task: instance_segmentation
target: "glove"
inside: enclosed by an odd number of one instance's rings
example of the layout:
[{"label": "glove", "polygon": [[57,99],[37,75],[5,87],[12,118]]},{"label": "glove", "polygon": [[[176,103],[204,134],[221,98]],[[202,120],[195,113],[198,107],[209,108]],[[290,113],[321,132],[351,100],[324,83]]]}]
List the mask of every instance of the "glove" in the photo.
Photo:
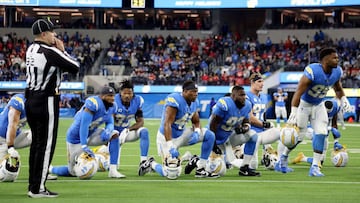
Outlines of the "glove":
[{"label": "glove", "polygon": [[339,131],[335,128],[332,128],[331,131],[333,135],[334,139],[337,139],[341,137],[341,135]]},{"label": "glove", "polygon": [[100,135],[102,141],[105,142],[110,140],[110,136],[111,134],[110,130],[106,129],[104,129]]},{"label": "glove", "polygon": [[235,130],[236,134],[243,134],[249,131],[250,129],[250,124],[246,123],[244,124],[240,127],[236,127]]},{"label": "glove", "polygon": [[126,143],[125,142],[127,137],[129,133],[129,129],[128,128],[124,128],[120,134],[119,138],[120,140],[120,144]]},{"label": "glove", "polygon": [[272,123],[267,121],[264,121],[263,123],[263,127],[264,129],[268,129],[272,127]]},{"label": "glove", "polygon": [[289,118],[287,122],[289,124],[296,125],[297,121],[297,119],[296,121],[298,107],[296,107],[292,106],[291,108],[291,112]]},{"label": "glove", "polygon": [[177,149],[175,147],[171,147],[169,151],[170,154],[172,158],[176,158],[179,157],[179,153]]},{"label": "glove", "polygon": [[188,145],[192,145],[197,143],[199,140],[200,135],[201,131],[200,128],[196,128],[192,134],[191,133],[190,138],[188,142]]},{"label": "glove", "polygon": [[83,145],[82,148],[83,152],[87,153],[89,156],[94,158],[95,156],[93,152],[87,145]]},{"label": "glove", "polygon": [[10,149],[9,147],[7,151],[10,156],[10,157],[15,158],[20,158],[20,156],[18,152],[17,153],[17,149],[16,151],[14,147],[10,147]]},{"label": "glove", "polygon": [[343,149],[343,146],[338,142],[334,142],[334,149],[335,151]]},{"label": "glove", "polygon": [[341,96],[341,105],[343,112],[351,112],[351,107],[349,102],[347,98],[345,97],[347,96],[343,96],[342,98]]},{"label": "glove", "polygon": [[216,143],[216,142],[215,140],[212,151],[216,154],[221,155],[222,154],[222,150],[220,149]]}]

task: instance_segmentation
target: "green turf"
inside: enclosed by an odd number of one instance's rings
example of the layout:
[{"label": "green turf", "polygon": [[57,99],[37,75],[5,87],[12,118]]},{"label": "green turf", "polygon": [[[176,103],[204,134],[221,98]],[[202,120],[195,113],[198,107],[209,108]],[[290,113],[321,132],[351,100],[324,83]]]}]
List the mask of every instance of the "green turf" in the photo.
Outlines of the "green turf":
[{"label": "green turf", "polygon": [[[320,178],[308,177],[309,166],[304,163],[290,166],[296,170],[288,175],[266,170],[261,165],[258,170],[262,173],[262,177],[241,177],[237,175],[238,169],[228,170],[226,176],[218,179],[197,179],[192,175],[182,175],[178,180],[170,181],[153,173],[140,177],[136,175],[139,162],[139,142],[127,143],[123,146],[121,153],[121,164],[120,171],[128,177],[124,179],[111,179],[107,177],[107,172],[99,172],[90,180],[79,180],[74,177],[61,177],[55,181],[48,181],[46,187],[61,194],[58,198],[33,200],[26,196],[28,171],[28,148],[20,150],[22,165],[19,179],[14,183],[0,183],[0,202],[42,202],[46,201],[57,202],[157,202],[204,202],[208,203],[213,202],[316,202],[357,202],[360,197],[360,160],[359,156],[360,150],[360,126],[347,126],[347,130],[341,130],[342,134],[341,143],[347,145],[350,160],[347,166],[342,168],[333,167],[330,161],[330,152],[327,153],[327,158],[322,171],[326,176]],[[53,165],[66,165],[66,150],[65,137],[66,131],[72,119],[60,119],[58,142],[54,158]],[[159,120],[146,119],[145,125],[150,131],[151,141],[149,154],[159,160],[156,150],[155,138]],[[290,158],[294,158],[298,152],[302,151],[307,155],[312,155],[310,141],[306,140],[306,144],[301,144],[291,153]],[[198,154],[200,150],[200,144],[180,149],[180,154],[188,150]],[[330,139],[330,149],[332,146],[332,139]]]}]

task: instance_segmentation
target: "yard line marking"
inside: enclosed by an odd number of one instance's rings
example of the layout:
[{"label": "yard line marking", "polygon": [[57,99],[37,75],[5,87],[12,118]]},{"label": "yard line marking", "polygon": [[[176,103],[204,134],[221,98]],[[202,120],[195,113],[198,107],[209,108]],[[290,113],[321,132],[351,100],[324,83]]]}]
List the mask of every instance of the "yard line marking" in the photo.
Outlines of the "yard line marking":
[{"label": "yard line marking", "polygon": [[[353,185],[360,185],[360,182],[349,182],[329,181],[295,181],[275,180],[224,180],[218,179],[214,180],[214,179],[201,179],[197,180],[174,180],[174,182],[182,182],[187,183],[185,182],[204,183],[210,183],[208,182],[216,183],[220,182],[227,183],[292,183],[297,184],[302,183],[323,184],[337,184],[348,185],[346,184]],[[117,179],[97,180],[87,180],[85,181],[92,182],[170,182],[169,180],[164,178],[164,180],[128,180],[120,179],[122,180]],[[53,182],[84,182],[83,180],[75,179],[73,180],[57,180]],[[22,183],[27,182],[29,181],[25,180],[17,180],[16,182]]]}]

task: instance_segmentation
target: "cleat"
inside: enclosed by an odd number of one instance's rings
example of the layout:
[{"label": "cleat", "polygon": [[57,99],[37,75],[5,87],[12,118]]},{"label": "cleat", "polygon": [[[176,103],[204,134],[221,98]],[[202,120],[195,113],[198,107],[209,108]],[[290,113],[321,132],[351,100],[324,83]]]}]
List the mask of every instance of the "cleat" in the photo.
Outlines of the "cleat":
[{"label": "cleat", "polygon": [[205,170],[205,168],[199,168],[201,169],[197,169],[195,175],[196,178],[218,178],[221,177],[217,174],[213,173],[211,173]]},{"label": "cleat", "polygon": [[192,157],[192,156],[191,152],[188,151],[187,150],[181,158],[181,162],[186,161],[190,161]]},{"label": "cleat", "polygon": [[255,171],[254,169],[250,169],[249,166],[250,165],[245,165],[241,167],[240,166],[239,174],[238,172],[239,176],[261,176],[261,174],[260,173]]},{"label": "cleat", "polygon": [[286,173],[292,172],[294,171],[293,169],[288,167],[288,156],[282,155],[281,155],[280,159],[275,165],[275,166],[274,170],[279,172]]},{"label": "cleat", "polygon": [[47,180],[57,180],[58,177],[56,175],[48,174],[47,176]]},{"label": "cleat", "polygon": [[198,162],[200,158],[196,155],[192,156],[188,163],[186,165],[184,171],[185,174],[190,174],[192,170],[196,168],[197,166],[197,162]]},{"label": "cleat", "polygon": [[124,178],[127,176],[121,173],[116,170],[110,170],[108,174],[108,177],[111,178]]},{"label": "cleat", "polygon": [[309,176],[316,177],[323,177],[324,175],[325,174],[321,173],[319,166],[315,165],[313,165],[312,167],[311,165],[309,172]]},{"label": "cleat", "polygon": [[155,158],[151,157],[147,160],[142,161],[139,165],[138,174],[139,176],[143,176],[147,173],[151,172],[152,170],[151,165],[154,160],[154,159]]},{"label": "cleat", "polygon": [[30,190],[27,195],[29,196],[27,197],[34,198],[51,198],[58,197],[58,193],[54,192],[52,192],[46,189],[47,190],[37,193],[32,193]]},{"label": "cleat", "polygon": [[303,152],[299,152],[296,158],[293,159],[291,163],[294,164],[300,163],[305,156]]}]

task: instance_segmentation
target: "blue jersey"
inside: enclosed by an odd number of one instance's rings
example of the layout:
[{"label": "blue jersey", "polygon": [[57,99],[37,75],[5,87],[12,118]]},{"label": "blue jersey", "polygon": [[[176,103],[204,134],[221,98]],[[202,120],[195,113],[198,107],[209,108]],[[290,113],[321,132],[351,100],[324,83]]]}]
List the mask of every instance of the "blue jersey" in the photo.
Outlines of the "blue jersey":
[{"label": "blue jersey", "polygon": [[273,96],[278,98],[277,99],[275,103],[275,106],[284,107],[285,105],[284,97],[286,97],[289,95],[287,94],[289,93],[285,92],[280,93],[277,92],[273,93]]},{"label": "blue jersey", "polygon": [[166,108],[169,106],[173,107],[177,109],[177,114],[176,112],[175,120],[172,124],[171,126],[172,134],[172,138],[176,138],[180,136],[183,132],[187,123],[192,118],[194,114],[197,110],[197,102],[192,102],[189,106],[187,103],[185,99],[181,94],[182,93],[171,93],[166,99],[161,120],[160,129],[159,129],[162,134],[164,134],[164,126],[166,114]]},{"label": "blue jersey", "polygon": [[[247,99],[251,104],[252,108],[252,112],[255,117],[261,121],[263,121],[265,120],[264,116],[265,116],[266,109],[267,99],[265,95],[261,94],[258,96],[249,91],[248,93],[247,91]],[[252,124],[251,128],[257,132],[261,132],[265,130],[261,127],[253,126]]]},{"label": "blue jersey", "polygon": [[[214,114],[222,118],[221,122],[217,127],[216,132],[214,132],[216,137],[216,144],[221,144],[225,143],[225,142],[232,133],[234,130],[234,128],[242,124],[244,119],[249,119],[249,114],[251,111],[251,104],[250,102],[246,100],[244,106],[240,109],[237,107],[235,103],[231,97],[221,97],[216,103],[213,109],[213,113],[211,114]],[[207,125],[210,125],[210,121],[209,119],[209,124]],[[207,126],[208,129],[211,126]]]},{"label": "blue jersey", "polygon": [[320,63],[309,64],[305,69],[304,72],[305,77],[306,77],[313,82],[311,84],[308,88],[300,98],[309,103],[316,105],[322,102],[327,93],[331,86],[333,86],[340,78],[342,74],[342,70],[339,66],[333,69],[331,73],[327,74],[323,71],[322,66]]},{"label": "blue jersey", "polygon": [[8,115],[10,108],[11,107],[12,107],[17,110],[20,111],[20,120],[18,124],[17,129],[16,136],[20,133],[20,129],[26,125],[26,121],[25,102],[25,98],[23,94],[17,94],[13,96],[12,97],[6,106],[0,114],[0,136],[4,138],[6,138],[6,135],[8,127]]},{"label": "blue jersey", "polygon": [[88,136],[90,136],[92,132],[93,132],[100,126],[105,123],[107,123],[112,122],[113,116],[113,115],[116,111],[116,104],[115,104],[107,110],[106,109],[101,98],[98,96],[93,96],[86,99],[85,103],[82,107],[76,114],[74,118],[74,120],[67,133],[67,141],[73,144],[77,144],[80,143],[80,127],[83,113],[85,108],[89,109],[93,114],[91,123],[88,128],[89,132]]},{"label": "blue jersey", "polygon": [[121,99],[121,95],[116,93],[115,98],[115,102],[117,106],[117,109],[115,113],[115,117],[114,128],[120,132],[125,128],[128,128],[130,124],[130,121],[135,118],[135,114],[136,114],[138,110],[141,110],[144,100],[141,96],[135,95],[131,101],[130,100],[130,105],[127,107],[123,105]]}]

